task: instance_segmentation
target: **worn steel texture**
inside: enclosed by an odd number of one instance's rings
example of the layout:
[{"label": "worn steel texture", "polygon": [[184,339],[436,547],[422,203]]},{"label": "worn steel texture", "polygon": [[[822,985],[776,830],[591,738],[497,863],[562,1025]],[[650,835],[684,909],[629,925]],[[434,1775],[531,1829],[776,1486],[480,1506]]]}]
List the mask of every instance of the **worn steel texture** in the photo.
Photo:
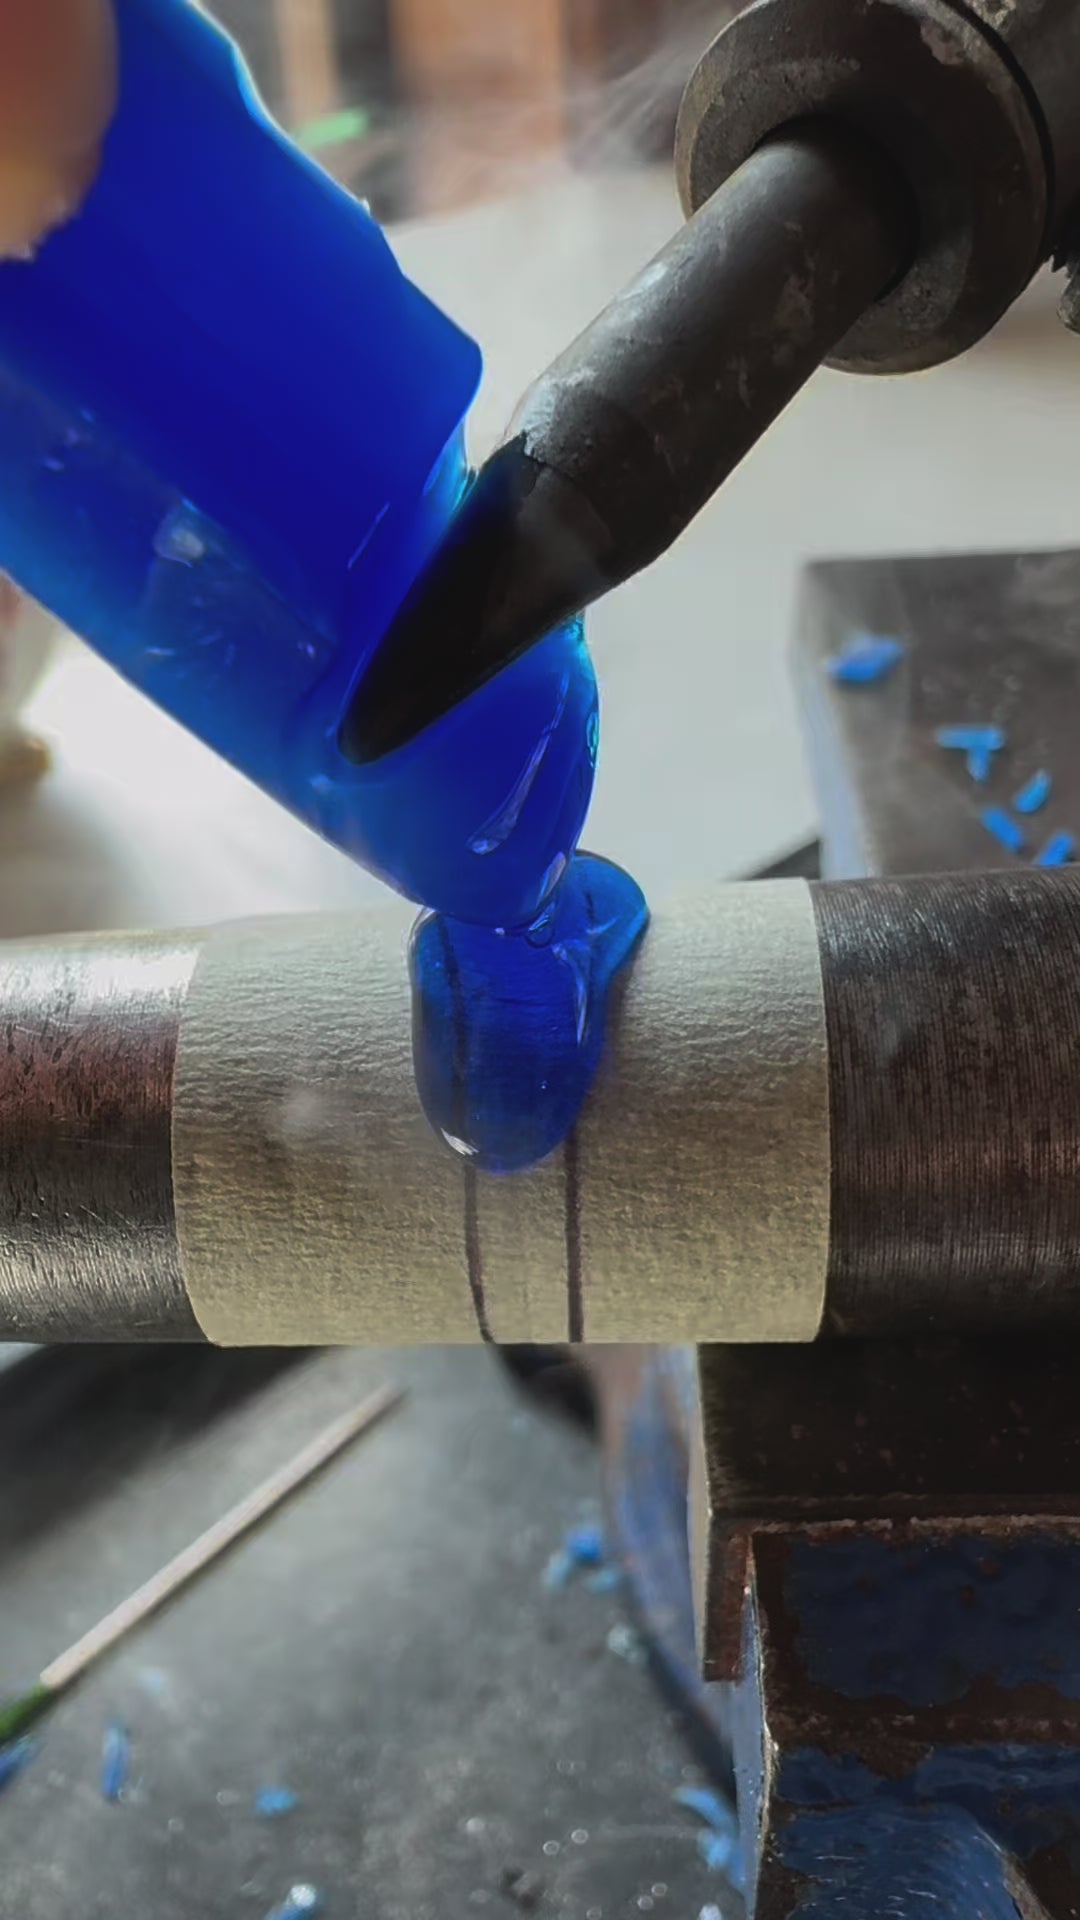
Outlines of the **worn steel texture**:
[{"label": "worn steel texture", "polygon": [[[699,208],[770,132],[803,116],[831,119],[865,132],[897,164],[917,203],[919,240],[912,263],[887,296],[866,312],[832,355],[833,363],[853,371],[902,372],[937,364],[971,345],[988,331],[1022,290],[1050,244],[1052,164],[1042,109],[1005,39],[952,0],[759,0],[729,24],[705,53],[688,85],[679,118],[675,160],[685,209]],[[1047,90],[1069,91],[1069,113],[1062,117],[1063,149],[1075,139],[1072,105],[1080,72],[1080,46],[1072,29],[1049,42],[1045,61]],[[989,5],[983,11],[1033,18],[1039,0]]]}]

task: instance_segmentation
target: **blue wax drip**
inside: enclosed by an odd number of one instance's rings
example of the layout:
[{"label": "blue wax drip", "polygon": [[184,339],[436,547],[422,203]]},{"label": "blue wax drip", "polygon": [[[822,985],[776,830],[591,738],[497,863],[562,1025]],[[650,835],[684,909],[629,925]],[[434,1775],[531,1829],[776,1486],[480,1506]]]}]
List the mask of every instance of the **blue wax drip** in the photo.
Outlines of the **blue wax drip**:
[{"label": "blue wax drip", "polygon": [[420,919],[409,950],[413,995],[413,1045],[417,1087],[427,1118],[448,1143],[486,1172],[501,1173],[524,1169],[551,1154],[574,1126],[600,1061],[610,988],[644,933],[648,917],[643,892],[625,872],[603,859],[582,853],[573,859],[547,911],[529,931],[515,935],[430,915]]}]

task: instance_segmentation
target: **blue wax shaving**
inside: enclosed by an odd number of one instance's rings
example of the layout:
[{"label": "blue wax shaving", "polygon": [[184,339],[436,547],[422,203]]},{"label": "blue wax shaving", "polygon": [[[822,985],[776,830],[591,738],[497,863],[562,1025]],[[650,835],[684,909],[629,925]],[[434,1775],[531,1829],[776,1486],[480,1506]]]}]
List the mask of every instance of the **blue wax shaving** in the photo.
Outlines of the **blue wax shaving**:
[{"label": "blue wax shaving", "polygon": [[553,894],[582,832],[594,781],[598,734],[596,681],[579,619],[557,629],[404,747],[365,768],[351,768],[338,749],[322,690],[289,750],[295,761],[304,761],[321,832],[401,892],[424,906],[470,924],[521,930],[532,924]]},{"label": "blue wax shaving", "polygon": [[1033,864],[1037,867],[1059,867],[1069,863],[1075,857],[1076,843],[1072,833],[1062,830],[1053,835],[1036,856]]},{"label": "blue wax shaving", "polygon": [[966,768],[973,781],[984,785],[989,779],[992,766],[992,752],[982,746],[969,751],[966,757]]},{"label": "blue wax shaving", "polygon": [[576,1571],[593,1568],[584,1583],[589,1590],[595,1592],[610,1591],[620,1583],[621,1577],[618,1568],[605,1566],[606,1543],[600,1526],[591,1523],[572,1526],[566,1533],[563,1543],[551,1556],[544,1571],[543,1584],[548,1591],[562,1591]]},{"label": "blue wax shaving", "polygon": [[543,1585],[546,1591],[562,1591],[568,1584],[574,1569],[572,1559],[563,1547],[553,1553],[546,1565],[543,1576]]},{"label": "blue wax shaving", "polygon": [[606,1638],[607,1650],[613,1655],[631,1666],[640,1667],[645,1665],[647,1658],[647,1648],[642,1636],[633,1627],[626,1623],[619,1623],[611,1628]]},{"label": "blue wax shaving", "polygon": [[694,1813],[716,1832],[731,1834],[734,1830],[734,1815],[730,1804],[711,1788],[697,1786],[680,1786],[672,1795],[674,1802]]},{"label": "blue wax shaving", "polygon": [[966,753],[983,751],[991,754],[1001,750],[1007,744],[1004,729],[992,724],[965,723],[938,727],[935,731],[934,737],[936,744],[945,749],[962,751]]},{"label": "blue wax shaving", "polygon": [[198,8],[163,0],[116,0],[121,87],[93,194],[29,259],[0,263],[0,565],[173,716],[344,851],[426,906],[492,927],[529,925],[577,844],[592,785],[597,690],[578,618],[565,622],[407,746],[369,767],[355,767],[341,745],[342,723],[390,619],[447,529],[469,483],[462,422],[481,375],[480,350],[409,283],[368,212],[299,156],[266,117],[234,49]]},{"label": "blue wax shaving", "polygon": [[739,1843],[738,1820],[733,1806],[719,1794],[707,1787],[684,1786],[677,1789],[672,1797],[677,1804],[696,1814],[706,1825],[697,1837],[698,1850],[710,1870],[724,1873],[730,1884],[739,1891],[744,1887],[744,1872]]},{"label": "blue wax shaving", "polygon": [[573,859],[547,913],[526,933],[513,936],[431,915],[417,923],[410,946],[414,1066],[420,1100],[430,1121],[449,1146],[486,1172],[505,1173],[533,1165],[554,1151],[573,1128],[600,1062],[609,989],[642,937],[648,918],[644,897],[634,881],[611,863],[584,853]]},{"label": "blue wax shaving", "polygon": [[1018,854],[1025,851],[1027,844],[1026,837],[1023,830],[1002,807],[991,806],[982,810],[980,814],[981,821],[986,830],[1008,851]]},{"label": "blue wax shaving", "polygon": [[323,1910],[323,1899],[319,1891],[308,1883],[298,1883],[290,1889],[283,1902],[266,1916],[266,1920],[310,1920]]},{"label": "blue wax shaving", "polygon": [[697,1841],[698,1849],[707,1866],[713,1871],[723,1871],[729,1868],[735,1852],[735,1838],[733,1834],[719,1834],[707,1829],[698,1834]]},{"label": "blue wax shaving", "polygon": [[[544,1158],[571,1130],[600,1059],[606,994],[646,923],[641,893],[612,867],[591,897],[576,852],[592,789],[598,744],[597,686],[579,617],[567,619],[402,748],[365,767],[346,756],[347,717],[365,698],[364,674],[397,609],[447,532],[470,484],[462,422],[480,376],[480,352],[406,280],[368,212],[300,157],[266,117],[235,50],[198,8],[166,0],[116,0],[121,86],[99,174],[78,219],[59,225],[31,260],[0,263],[0,567],[103,653],[126,678],[334,845],[446,921],[425,923],[414,943],[420,1089],[434,1124],[481,1168],[504,1171]],[[864,636],[882,661],[899,643]]]},{"label": "blue wax shaving", "polygon": [[117,1803],[127,1782],[130,1766],[130,1737],[125,1727],[116,1721],[109,1723],[103,1738],[100,1783],[102,1798],[109,1803]]},{"label": "blue wax shaving", "polygon": [[1014,797],[1013,804],[1014,810],[1026,816],[1040,811],[1046,804],[1052,792],[1052,775],[1047,771],[1041,770],[1036,772]]},{"label": "blue wax shaving", "polygon": [[584,1580],[585,1587],[591,1594],[608,1594],[622,1586],[623,1578],[621,1570],[613,1565],[608,1565],[589,1573]]},{"label": "blue wax shaving", "polygon": [[25,1736],[0,1747],[0,1793],[4,1792],[23,1771],[34,1757],[38,1749],[38,1742],[31,1737]]},{"label": "blue wax shaving", "polygon": [[876,684],[884,680],[892,673],[905,651],[904,643],[893,637],[866,634],[853,637],[844,647],[840,654],[826,658],[825,671],[835,683],[847,686],[860,686]]},{"label": "blue wax shaving", "polygon": [[291,1790],[284,1787],[268,1786],[259,1790],[255,1797],[255,1812],[261,1818],[271,1819],[283,1816],[294,1810],[298,1803],[298,1796]]}]

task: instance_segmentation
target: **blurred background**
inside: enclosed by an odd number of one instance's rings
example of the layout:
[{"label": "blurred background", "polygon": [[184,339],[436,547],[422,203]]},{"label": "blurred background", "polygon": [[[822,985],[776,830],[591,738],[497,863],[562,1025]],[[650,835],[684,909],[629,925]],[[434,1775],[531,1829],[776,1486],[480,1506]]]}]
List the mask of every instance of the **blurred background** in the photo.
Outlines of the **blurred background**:
[{"label": "blurred background", "polygon": [[224,0],[217,15],[245,48],[263,96],[284,125],[386,222],[497,197],[524,181],[589,165],[656,160],[669,154],[679,95],[702,43],[736,7],[725,0],[466,0]]}]

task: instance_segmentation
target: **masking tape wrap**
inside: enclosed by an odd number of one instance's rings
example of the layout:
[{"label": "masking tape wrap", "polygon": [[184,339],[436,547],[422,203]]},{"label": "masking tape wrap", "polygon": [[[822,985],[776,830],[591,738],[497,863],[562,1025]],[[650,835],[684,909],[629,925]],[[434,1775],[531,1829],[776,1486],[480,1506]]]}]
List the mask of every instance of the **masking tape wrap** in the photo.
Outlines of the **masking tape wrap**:
[{"label": "masking tape wrap", "polygon": [[814,913],[803,881],[733,885],[655,921],[612,1005],[603,1067],[575,1131],[561,1151],[532,1172],[499,1178],[478,1173],[433,1134],[418,1104],[412,1070],[410,994],[400,918],[368,915],[242,923],[210,933],[194,972],[181,1027],[174,1088],[173,1149],[176,1218],[184,1277],[195,1314],[209,1339],[222,1344],[392,1344],[477,1341],[809,1341],[817,1335],[824,1303],[829,1227],[828,1069],[824,1008]]}]

